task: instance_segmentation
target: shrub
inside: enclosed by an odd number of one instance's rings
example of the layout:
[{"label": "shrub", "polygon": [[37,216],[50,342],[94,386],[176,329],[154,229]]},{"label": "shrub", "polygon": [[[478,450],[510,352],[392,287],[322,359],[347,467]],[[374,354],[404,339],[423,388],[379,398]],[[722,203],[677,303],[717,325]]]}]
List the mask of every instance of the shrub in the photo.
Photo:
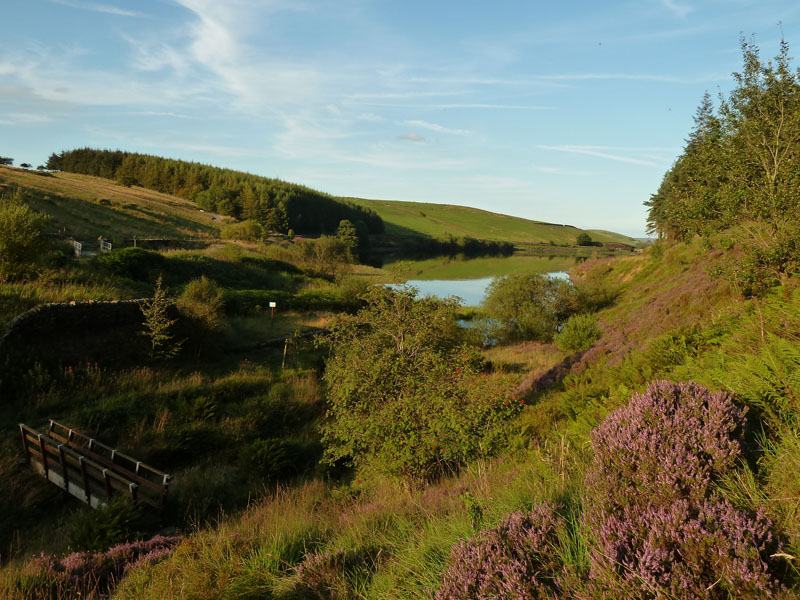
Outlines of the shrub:
[{"label": "shrub", "polygon": [[120,498],[95,511],[89,510],[82,513],[68,525],[66,532],[70,548],[74,550],[98,552],[131,538],[137,536],[142,514],[139,506],[125,499]]},{"label": "shrub", "polygon": [[558,530],[564,526],[552,505],[544,504],[535,507],[533,511],[513,513],[504,519],[497,527],[483,531],[468,541],[463,541],[453,547],[443,579],[434,600],[530,600],[555,597],[562,593],[564,569],[560,559]]},{"label": "shrub", "polygon": [[324,380],[327,385],[328,417],[323,429],[323,441],[326,446],[326,459],[331,465],[344,460],[411,480],[417,480],[435,477],[479,456],[492,455],[505,441],[504,424],[520,411],[521,404],[506,395],[506,379],[481,373],[482,360],[477,350],[462,343],[462,332],[456,324],[457,300],[417,299],[415,290],[406,288],[396,291],[375,287],[366,297],[366,306],[356,316],[341,316],[334,324],[326,341],[331,345],[331,355],[327,362]]},{"label": "shrub", "polygon": [[21,197],[17,195],[12,197],[0,196],[0,282],[21,278],[30,272],[44,249],[43,235],[46,217],[37,213],[21,201]]},{"label": "shrub", "polygon": [[195,279],[189,282],[177,302],[179,309],[193,319],[197,321],[204,327],[210,330],[216,329],[221,325],[224,307],[222,291],[216,282],[203,275],[199,279]]},{"label": "shrub", "polygon": [[47,598],[51,599],[85,597],[89,598],[104,597],[126,572],[137,567],[158,562],[168,556],[182,538],[175,536],[167,537],[159,535],[147,540],[118,544],[104,552],[92,553],[76,552],[61,559],[43,554],[39,557],[31,560],[20,575],[15,586],[21,597],[26,599]]},{"label": "shrub", "polygon": [[758,598],[780,589],[770,571],[770,556],[776,549],[769,520],[759,514],[748,514],[721,497],[714,485],[719,476],[734,469],[741,456],[744,410],[737,408],[726,393],[712,393],[697,384],[654,382],[644,394],[634,394],[628,405],[609,415],[591,435],[595,456],[587,475],[584,520],[596,540],[590,549],[592,580],[603,592],[618,596],[696,598]]},{"label": "shrub", "polygon": [[164,257],[156,252],[137,247],[130,247],[99,254],[94,260],[113,275],[140,281],[152,280],[151,275],[164,264]]},{"label": "shrub", "polygon": [[602,331],[597,324],[596,318],[588,314],[574,315],[568,319],[563,325],[560,332],[555,337],[555,342],[561,349],[571,352],[576,352],[586,350],[592,346],[602,335]]},{"label": "shrub", "polygon": [[520,274],[496,277],[489,286],[484,303],[484,307],[488,314],[499,323],[500,335],[508,339],[530,339],[545,342],[549,342],[557,331],[559,324],[571,315],[580,311],[580,297],[576,288],[571,282],[541,274]]},{"label": "shrub", "polygon": [[241,456],[246,469],[253,470],[260,476],[269,480],[278,480],[291,473],[294,468],[294,461],[289,447],[283,440],[274,438],[256,440],[242,449]]},{"label": "shrub", "polygon": [[241,222],[227,225],[222,228],[221,235],[222,239],[241,240],[255,242],[261,240],[264,236],[264,232],[263,228],[257,221],[251,220],[246,220]]}]

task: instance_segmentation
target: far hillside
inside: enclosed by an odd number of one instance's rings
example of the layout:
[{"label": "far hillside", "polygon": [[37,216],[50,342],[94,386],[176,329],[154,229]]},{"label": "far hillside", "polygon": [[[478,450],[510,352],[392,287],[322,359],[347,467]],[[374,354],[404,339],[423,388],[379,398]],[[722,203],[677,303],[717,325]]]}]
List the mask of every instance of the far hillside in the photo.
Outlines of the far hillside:
[{"label": "far hillside", "polygon": [[439,238],[448,236],[495,240],[517,243],[575,245],[577,236],[586,232],[594,242],[619,243],[635,246],[639,245],[635,239],[616,233],[598,230],[585,231],[570,225],[547,223],[491,212],[469,207],[442,204],[362,199],[353,198],[352,201],[377,213],[385,223],[386,236],[424,235]]},{"label": "far hillside", "polygon": [[342,220],[350,220],[362,235],[383,233],[383,224],[380,218],[370,211],[324,193],[297,184],[203,164],[129,152],[83,148],[50,155],[46,169],[101,177],[113,180],[126,187],[137,186],[173,195],[192,201],[204,210],[236,218],[255,221],[266,230],[282,233],[334,234]]},{"label": "far hillside", "polygon": [[220,227],[229,219],[205,212],[191,201],[174,196],[137,187],[125,187],[103,178],[59,172],[50,173],[0,166],[0,192],[19,188],[24,192],[25,202],[38,211],[49,215],[48,229],[53,233],[61,233],[79,240],[93,240],[100,236],[110,240],[129,240],[134,237],[178,239],[191,238],[220,238]]}]

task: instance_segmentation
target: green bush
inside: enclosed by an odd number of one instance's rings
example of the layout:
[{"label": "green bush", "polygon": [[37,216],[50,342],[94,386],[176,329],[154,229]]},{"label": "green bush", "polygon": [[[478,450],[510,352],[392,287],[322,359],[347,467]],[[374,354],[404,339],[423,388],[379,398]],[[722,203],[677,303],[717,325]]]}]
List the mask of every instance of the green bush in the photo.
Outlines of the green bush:
[{"label": "green bush", "polygon": [[113,275],[140,281],[152,280],[152,274],[161,268],[164,263],[164,257],[156,252],[137,247],[129,247],[101,254],[96,257],[95,261]]},{"label": "green bush", "polygon": [[554,340],[557,346],[566,351],[575,352],[586,350],[592,346],[602,335],[602,331],[598,326],[596,318],[589,314],[581,314],[570,317],[563,325],[560,332],[555,336]]},{"label": "green bush", "polygon": [[210,330],[218,328],[221,324],[224,312],[223,293],[216,282],[204,276],[189,282],[177,302],[180,311]]},{"label": "green bush", "polygon": [[227,225],[222,228],[221,235],[222,239],[241,240],[255,242],[261,240],[264,235],[264,231],[262,227],[257,221],[250,220],[246,220],[241,222]]},{"label": "green bush", "polygon": [[258,439],[244,447],[241,453],[242,462],[248,472],[254,471],[263,478],[274,481],[283,479],[295,469],[291,449],[283,440],[276,438]]},{"label": "green bush", "polygon": [[73,551],[80,551],[101,552],[116,544],[135,538],[139,533],[142,515],[140,506],[125,498],[118,498],[97,510],[86,509],[77,514],[75,518],[66,525],[66,535],[69,546]]},{"label": "green bush", "polygon": [[21,278],[30,273],[39,257],[44,250],[43,232],[46,221],[46,217],[37,213],[21,201],[21,196],[0,196],[0,282]]},{"label": "green bush", "polygon": [[541,274],[530,274],[521,273],[496,277],[490,284],[484,304],[484,308],[488,314],[498,325],[496,334],[502,339],[515,340],[529,339],[545,342],[551,341],[559,326],[565,319],[581,310],[581,299],[578,290],[571,282]]},{"label": "green bush", "polygon": [[435,478],[475,458],[494,454],[505,442],[505,424],[523,406],[506,394],[507,379],[481,372],[482,360],[476,348],[463,344],[463,333],[456,323],[457,300],[432,298],[416,299],[416,290],[405,288],[394,291],[382,287],[371,290],[366,297],[366,306],[356,316],[342,316],[335,322],[327,339],[331,349],[324,377],[327,386],[328,418],[322,429],[327,461],[333,465],[343,461],[413,481]]}]

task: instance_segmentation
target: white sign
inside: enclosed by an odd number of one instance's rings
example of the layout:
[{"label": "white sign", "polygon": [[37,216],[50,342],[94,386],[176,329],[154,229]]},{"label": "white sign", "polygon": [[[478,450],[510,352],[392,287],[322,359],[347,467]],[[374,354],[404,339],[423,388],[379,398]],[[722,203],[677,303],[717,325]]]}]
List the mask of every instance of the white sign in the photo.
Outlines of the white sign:
[{"label": "white sign", "polygon": [[277,306],[276,302],[269,302],[269,307],[271,308],[275,308]]}]

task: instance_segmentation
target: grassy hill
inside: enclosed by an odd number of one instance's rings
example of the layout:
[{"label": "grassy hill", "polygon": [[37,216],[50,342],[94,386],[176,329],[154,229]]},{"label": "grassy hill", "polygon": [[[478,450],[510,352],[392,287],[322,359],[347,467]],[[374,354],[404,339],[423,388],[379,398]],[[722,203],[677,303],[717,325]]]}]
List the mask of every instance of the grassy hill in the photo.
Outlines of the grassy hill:
[{"label": "grassy hill", "polygon": [[50,227],[53,232],[63,232],[78,239],[92,240],[101,235],[107,239],[154,238],[217,238],[224,219],[204,212],[193,202],[170,195],[135,187],[125,187],[103,178],[59,172],[47,173],[0,166],[0,192],[18,186],[25,189],[25,199],[34,208],[51,216]]},{"label": "grassy hill", "polygon": [[[384,220],[387,236],[412,235],[470,237],[518,243],[549,243],[574,245],[577,235],[585,231],[573,226],[541,222],[491,212],[469,207],[441,204],[349,198],[349,200],[375,211]],[[620,234],[599,230],[587,230],[593,240],[603,242],[616,242],[634,245],[639,243],[634,239]]]},{"label": "grassy hill", "polygon": [[[221,226],[233,219],[204,212],[193,201],[139,187],[125,187],[105,178],[62,172],[45,173],[4,166],[0,166],[0,191],[18,185],[27,191],[26,200],[32,207],[51,216],[52,232],[63,232],[76,238],[90,240],[102,235],[105,239],[156,238],[219,238]],[[440,238],[448,236],[463,237],[528,244],[545,244],[572,245],[582,230],[572,226],[540,222],[463,206],[394,201],[355,199],[347,199],[373,210],[384,220],[387,237],[401,238],[406,236]],[[586,230],[593,240],[637,245],[637,241],[621,234],[598,230]]]}]

